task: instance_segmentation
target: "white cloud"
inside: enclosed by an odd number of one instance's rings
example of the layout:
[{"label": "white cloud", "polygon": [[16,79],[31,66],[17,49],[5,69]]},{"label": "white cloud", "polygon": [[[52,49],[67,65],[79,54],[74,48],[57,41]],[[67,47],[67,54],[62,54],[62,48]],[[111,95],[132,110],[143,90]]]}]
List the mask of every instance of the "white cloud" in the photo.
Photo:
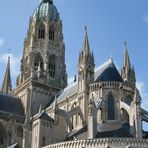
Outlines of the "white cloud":
[{"label": "white cloud", "polygon": [[3,38],[0,38],[0,47],[4,46],[5,42]]},{"label": "white cloud", "polygon": [[142,106],[145,110],[146,109],[148,108],[148,93],[145,88],[146,87],[144,83],[145,82],[139,81],[138,80],[136,84],[142,98]]},{"label": "white cloud", "polygon": [[143,16],[142,19],[144,22],[148,24],[148,16]]},{"label": "white cloud", "polygon": [[11,60],[10,58],[10,63],[11,73],[12,79],[18,75],[19,71],[19,67],[21,56],[17,56],[11,53],[12,54],[7,54],[9,53],[5,54],[0,54],[0,64],[5,65],[6,65],[8,61],[8,57],[10,56]]}]

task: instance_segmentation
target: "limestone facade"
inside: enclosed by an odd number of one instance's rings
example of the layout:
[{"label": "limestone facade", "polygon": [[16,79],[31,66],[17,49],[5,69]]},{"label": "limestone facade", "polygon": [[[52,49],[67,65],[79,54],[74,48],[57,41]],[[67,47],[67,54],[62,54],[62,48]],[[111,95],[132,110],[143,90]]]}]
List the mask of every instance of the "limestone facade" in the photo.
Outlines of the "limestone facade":
[{"label": "limestone facade", "polygon": [[[141,97],[137,88],[136,87],[136,80],[134,68],[131,64],[126,43],[125,44],[124,63],[120,73],[117,69],[112,59],[110,59],[104,63],[99,67],[95,68],[95,61],[93,53],[90,48],[88,36],[87,27],[85,27],[84,45],[79,55],[77,71],[77,78],[72,85],[67,86],[67,79],[65,59],[65,47],[62,30],[62,21],[58,12],[52,0],[42,0],[30,18],[28,31],[24,43],[24,48],[20,66],[21,71],[17,78],[16,82],[17,86],[13,90],[3,91],[0,95],[0,148],[13,147],[18,146],[24,148],[92,148],[98,147],[101,148],[147,148],[148,146],[147,132],[143,132],[142,121],[148,122],[148,112],[141,108]],[[10,66],[8,66],[8,70],[6,72],[2,90],[8,90],[10,87]]]}]

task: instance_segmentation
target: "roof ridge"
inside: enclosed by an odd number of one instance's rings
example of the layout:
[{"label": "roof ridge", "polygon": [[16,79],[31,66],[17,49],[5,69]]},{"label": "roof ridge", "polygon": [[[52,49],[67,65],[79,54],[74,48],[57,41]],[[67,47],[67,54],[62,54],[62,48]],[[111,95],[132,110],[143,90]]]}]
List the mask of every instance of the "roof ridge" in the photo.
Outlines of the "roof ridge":
[{"label": "roof ridge", "polygon": [[95,68],[95,72],[106,66],[110,64],[114,64],[113,61],[113,60],[114,59],[110,58],[102,64]]}]

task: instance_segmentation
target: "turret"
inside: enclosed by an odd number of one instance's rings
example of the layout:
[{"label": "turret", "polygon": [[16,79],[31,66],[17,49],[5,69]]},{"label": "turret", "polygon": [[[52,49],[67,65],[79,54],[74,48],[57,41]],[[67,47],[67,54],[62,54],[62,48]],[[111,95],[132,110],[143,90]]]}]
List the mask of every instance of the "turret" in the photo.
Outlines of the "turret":
[{"label": "turret", "polygon": [[[83,116],[86,123],[87,124],[88,122],[88,107],[89,101],[88,103],[89,95],[89,84],[93,83],[94,81],[94,58],[93,53],[90,52],[89,40],[88,39],[87,29],[85,26],[85,34],[83,47],[79,55],[78,68],[78,98],[80,99],[81,103],[80,107],[82,111]],[[84,123],[82,123],[84,127],[85,123]]]},{"label": "turret", "polygon": [[126,42],[125,42],[124,57],[124,62],[123,66],[121,70],[121,75],[124,81],[134,85],[135,86],[136,79],[135,78],[135,73],[134,68],[131,64],[128,52],[128,50]]},{"label": "turret", "polygon": [[94,80],[94,56],[92,51],[92,53],[90,52],[89,39],[88,41],[87,27],[85,27],[85,34],[83,47],[79,55],[78,68],[78,87],[79,93],[86,91],[88,91],[89,84],[93,82]]},{"label": "turret", "polygon": [[10,57],[8,57],[7,67],[6,70],[3,82],[1,90],[2,95],[3,94],[9,94],[11,92],[12,88],[11,80],[10,69]]}]

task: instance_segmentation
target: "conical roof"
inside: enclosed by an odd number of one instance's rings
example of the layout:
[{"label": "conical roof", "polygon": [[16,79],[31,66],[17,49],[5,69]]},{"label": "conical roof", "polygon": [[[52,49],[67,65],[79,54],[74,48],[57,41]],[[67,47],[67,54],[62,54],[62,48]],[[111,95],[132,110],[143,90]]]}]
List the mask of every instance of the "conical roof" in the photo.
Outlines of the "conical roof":
[{"label": "conical roof", "polygon": [[104,66],[104,70],[103,68],[101,72],[100,70],[100,73],[96,79],[95,83],[96,82],[109,81],[122,82],[123,80],[116,67],[112,59],[110,59],[110,60],[106,66],[105,68]]}]

